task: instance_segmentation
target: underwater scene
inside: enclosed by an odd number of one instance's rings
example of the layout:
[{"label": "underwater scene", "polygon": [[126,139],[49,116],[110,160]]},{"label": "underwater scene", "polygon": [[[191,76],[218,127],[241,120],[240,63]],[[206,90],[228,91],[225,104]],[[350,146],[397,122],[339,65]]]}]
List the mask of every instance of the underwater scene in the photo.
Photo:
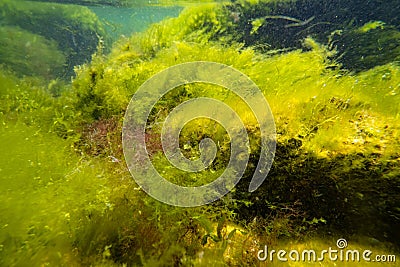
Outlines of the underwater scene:
[{"label": "underwater scene", "polygon": [[400,111],[400,0],[233,0],[227,1],[119,0],[0,0],[0,266],[400,266]]}]

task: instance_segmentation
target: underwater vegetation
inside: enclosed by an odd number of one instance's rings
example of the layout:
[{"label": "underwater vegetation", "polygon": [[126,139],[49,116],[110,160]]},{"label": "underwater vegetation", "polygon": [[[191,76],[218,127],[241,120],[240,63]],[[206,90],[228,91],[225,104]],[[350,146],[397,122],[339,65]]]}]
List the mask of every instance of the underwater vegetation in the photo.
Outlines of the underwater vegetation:
[{"label": "underwater vegetation", "polygon": [[[269,101],[274,114],[279,132],[277,158],[267,185],[250,197],[259,200],[254,204],[257,208],[238,208],[238,213],[254,211],[261,214],[266,211],[256,205],[266,202],[265,196],[272,197],[267,201],[282,201],[284,197],[289,197],[283,202],[292,202],[300,199],[305,210],[311,216],[330,218],[332,223],[346,224],[345,217],[354,217],[347,213],[352,205],[348,193],[353,192],[357,198],[359,192],[338,190],[341,184],[353,183],[361,189],[361,182],[353,178],[358,175],[362,177],[373,177],[376,168],[376,175],[380,177],[385,174],[395,177],[398,169],[388,163],[399,158],[395,148],[384,146],[381,142],[393,143],[382,139],[396,140],[398,133],[396,118],[399,111],[397,96],[391,94],[393,88],[398,86],[398,67],[390,65],[356,77],[342,76],[338,71],[326,69],[332,65],[323,49],[306,52],[297,51],[268,58],[261,58],[252,50],[241,50],[237,48],[194,44],[178,42],[162,51],[150,61],[135,61],[136,52],[110,53],[119,57],[99,62],[95,59],[90,67],[79,70],[79,74],[73,85],[77,92],[78,100],[75,105],[84,111],[89,120],[106,119],[122,115],[130,97],[138,86],[153,74],[154,65],[165,68],[174,64],[195,60],[210,60],[231,65],[247,74],[258,83]],[[386,84],[383,92],[373,91],[374,98],[387,102],[381,105],[372,101],[365,90],[370,84],[369,78],[376,73],[390,73],[390,85]],[[188,95],[204,90],[206,95],[218,96],[219,92],[186,86],[180,99],[171,97],[162,106],[160,114],[168,113],[168,106],[173,106],[173,98],[180,102]],[[388,180],[386,192],[399,182],[396,177]],[[378,178],[377,183],[366,182],[372,189],[385,185]],[[181,136],[182,143],[186,143],[192,136]],[[129,63],[124,64],[120,57],[124,54]],[[398,200],[395,200],[392,212],[396,213]],[[365,133],[366,127],[372,127],[372,133]],[[379,84],[387,83],[381,75]],[[385,117],[386,122],[381,124],[381,116]],[[377,222],[376,212],[372,221]],[[87,81],[91,82],[89,86],[83,86]],[[373,195],[372,199],[376,200],[380,197]],[[308,188],[310,192],[306,194],[304,188]],[[155,122],[163,120],[154,117]],[[189,133],[196,132],[190,127]],[[336,213],[331,212],[336,209],[341,209]],[[280,190],[277,184],[285,187]],[[234,197],[243,200],[244,196]],[[381,86],[371,84],[372,88]],[[258,157],[254,154],[255,164]],[[282,192],[291,192],[288,196]],[[397,199],[395,192],[392,198]],[[353,165],[358,161],[361,165]],[[382,219],[387,217],[382,213]],[[372,229],[378,229],[370,224]]]},{"label": "underwater vegetation", "polygon": [[47,79],[56,78],[63,69],[66,59],[65,55],[58,49],[58,45],[55,41],[51,41],[39,35],[31,33],[18,27],[7,26],[5,27],[0,27],[0,61],[16,72],[22,75],[41,76],[47,78]]},{"label": "underwater vegetation", "polygon": [[[347,1],[335,0],[331,1],[309,0],[285,1],[264,1],[234,1],[226,6],[234,22],[230,34],[235,33],[236,40],[243,43],[247,46],[254,46],[264,51],[279,49],[284,51],[301,48],[303,40],[309,36],[324,44],[329,44],[331,50],[336,50],[335,59],[347,69],[358,71],[390,62],[387,58],[399,57],[399,51],[395,49],[399,44],[398,33],[400,23],[398,15],[399,5],[398,1],[394,0],[382,2],[378,0],[366,1]],[[360,31],[356,29],[377,24],[385,27],[373,27],[369,30]],[[364,60],[365,56],[370,58]]]},{"label": "underwater vegetation", "polygon": [[332,36],[331,43],[342,53],[339,60],[342,64],[345,67],[356,70],[364,70],[369,69],[377,65],[380,65],[395,61],[399,61],[400,57],[400,50],[399,46],[400,42],[400,33],[397,28],[387,25],[381,21],[371,21],[361,27],[343,32],[336,33]]},{"label": "underwater vegetation", "polygon": [[[248,223],[257,218],[265,218],[271,214],[290,217],[293,229],[277,235],[294,238],[303,231],[307,232],[312,221],[324,228],[350,235],[355,234],[371,235],[375,238],[386,236],[386,240],[397,243],[399,222],[398,174],[399,170],[398,137],[398,113],[399,66],[392,63],[350,76],[333,58],[334,51],[310,38],[303,40],[304,48],[284,53],[265,55],[252,48],[247,48],[240,44],[225,46],[216,36],[228,27],[222,23],[227,18],[218,16],[218,8],[213,4],[185,9],[179,18],[168,20],[150,27],[147,32],[120,41],[108,56],[97,54],[90,65],[79,67],[73,86],[76,96],[75,107],[87,116],[86,121],[100,122],[122,117],[130,97],[143,82],[159,71],[175,64],[198,60],[209,60],[233,66],[246,74],[259,85],[271,105],[278,129],[277,155],[267,183],[254,193],[246,193],[246,176],[235,192],[228,196],[225,205],[236,213],[236,218]],[[219,89],[193,85],[177,89],[175,93],[165,99],[154,112],[157,116],[151,118],[150,126],[158,124],[170,110],[184,100],[199,94],[218,98],[227,93]],[[199,122],[181,133],[182,144],[207,136],[223,140],[220,132],[203,132],[207,122]],[[253,161],[249,162],[248,180],[257,161],[257,130],[249,118],[248,131],[253,134]],[[177,183],[196,181],[199,177],[190,178],[178,172],[172,172],[168,177]],[[221,146],[222,153],[213,166],[217,169],[226,165],[225,147]],[[165,160],[156,154],[153,158],[160,170],[168,171]],[[290,203],[302,203],[295,207],[297,216],[282,212]],[[196,141],[193,146],[184,148],[189,155],[196,155]],[[157,132],[158,127],[148,127],[153,129],[149,136]],[[154,149],[160,151],[156,141]],[[178,23],[182,18],[187,24]],[[204,35],[203,27],[208,29]],[[83,144],[87,144],[88,140],[84,139]]]},{"label": "underwater vegetation", "polygon": [[[41,36],[40,40],[46,39],[53,44],[48,49],[48,53],[63,53],[65,58],[65,64],[52,66],[59,69],[62,65],[62,70],[57,73],[57,77],[69,80],[74,74],[73,68],[90,60],[91,56],[96,50],[100,42],[107,42],[108,40],[102,24],[94,13],[86,7],[75,5],[66,5],[53,3],[49,3],[25,1],[18,1],[0,0],[0,7],[1,11],[0,18],[0,23],[4,26],[18,27],[27,32]],[[3,42],[12,42],[14,37],[7,35],[2,35]],[[21,38],[16,41],[16,47],[19,47],[18,41],[22,41]],[[28,57],[26,65],[30,65],[30,61]],[[24,50],[20,50],[20,55],[24,54]],[[13,61],[18,62],[18,57]],[[30,68],[36,68],[33,64]]]},{"label": "underwater vegetation", "polygon": [[[394,44],[398,37],[395,21],[377,16],[342,29],[340,24],[320,35],[300,36],[282,46],[262,46],[271,35],[266,23],[281,21],[276,26],[314,23],[317,18],[307,21],[314,15],[300,16],[289,12],[289,5],[305,6],[306,1],[239,1],[225,4],[210,3],[186,7],[177,18],[171,18],[152,25],[144,32],[121,38],[108,52],[100,42],[91,51],[91,61],[75,66],[76,75],[71,84],[58,80],[45,81],[37,68],[36,77],[17,78],[20,71],[29,73],[30,69],[4,56],[17,74],[0,68],[0,214],[0,266],[34,265],[88,266],[280,266],[280,262],[258,262],[257,251],[265,245],[278,249],[303,248],[320,250],[334,247],[338,238],[346,238],[351,249],[370,249],[375,253],[399,255],[400,243],[400,68],[395,55],[398,49]],[[274,117],[277,131],[276,157],[267,179],[257,191],[248,194],[247,188],[258,161],[260,150],[260,131],[251,110],[225,88],[207,84],[195,83],[178,87],[160,99],[152,111],[147,124],[146,138],[149,154],[156,169],[172,182],[182,185],[199,185],[217,177],[226,167],[230,152],[229,138],[223,129],[210,120],[196,119],[186,125],[179,136],[181,149],[187,158],[199,158],[199,141],[206,137],[218,141],[218,153],[210,168],[201,173],[184,173],[172,167],[163,155],[160,137],[162,123],[173,108],[186,100],[202,96],[211,97],[223,101],[238,113],[250,137],[250,160],[243,178],[231,193],[209,205],[190,209],[169,206],[152,199],[135,183],[127,169],[122,151],[121,134],[124,113],[131,97],[144,82],[158,72],[176,64],[200,60],[218,62],[234,67],[248,76],[256,83],[268,101]],[[37,47],[54,47],[57,39],[40,37],[23,27],[3,26],[0,30],[18,33],[21,45],[36,37]],[[295,266],[309,266],[309,262],[296,262]],[[267,13],[279,6],[280,13]],[[336,266],[334,262],[324,262],[324,266]],[[349,51],[341,56],[340,46]],[[287,27],[299,30],[302,25]],[[239,30],[242,22],[247,31]],[[317,1],[309,1],[310,9]],[[356,34],[360,41],[351,40]],[[355,50],[348,45],[354,42]]]}]

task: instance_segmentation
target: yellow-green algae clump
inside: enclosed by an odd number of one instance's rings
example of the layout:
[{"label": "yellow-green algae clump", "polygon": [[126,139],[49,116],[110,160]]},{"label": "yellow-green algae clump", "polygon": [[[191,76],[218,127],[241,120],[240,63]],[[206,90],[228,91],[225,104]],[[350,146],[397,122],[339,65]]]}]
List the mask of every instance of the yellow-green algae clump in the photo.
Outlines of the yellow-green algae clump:
[{"label": "yellow-green algae clump", "polygon": [[[73,83],[78,98],[76,105],[89,120],[100,120],[115,116],[121,117],[130,98],[138,87],[151,76],[164,69],[180,63],[199,60],[213,61],[229,65],[245,73],[260,87],[271,107],[276,122],[278,146],[274,166],[268,178],[270,183],[251,196],[239,193],[235,197],[249,197],[252,204],[245,213],[262,216],[262,211],[255,211],[250,207],[257,207],[265,201],[302,202],[302,207],[310,218],[323,216],[331,225],[350,224],[348,228],[359,227],[361,232],[375,231],[378,224],[387,219],[386,213],[398,214],[398,197],[392,189],[398,183],[399,163],[398,144],[399,132],[399,65],[392,63],[353,75],[340,69],[340,65],[330,59],[335,52],[309,38],[304,40],[303,45],[308,51],[299,50],[273,55],[261,54],[250,47],[244,48],[241,44],[231,41],[225,45],[226,35],[222,41],[215,37],[228,26],[222,22],[228,20],[224,11],[216,9],[212,4],[186,9],[179,18],[171,19],[154,25],[146,32],[121,41],[115,46],[109,56],[96,55],[91,64],[77,69],[78,77]],[[159,118],[152,122],[162,121],[170,106],[181,101],[197,91],[205,95],[217,97],[221,93],[218,89],[193,85],[183,87],[181,98],[172,98],[159,107]],[[257,127],[249,114],[248,129],[252,136],[252,151],[257,156]],[[395,235],[394,226],[399,224],[396,216],[387,221],[391,226],[385,229]],[[362,227],[358,225],[363,220],[369,220],[370,224]],[[188,141],[189,136],[180,136],[183,142]],[[257,162],[250,162],[250,169]],[[199,122],[198,128],[204,126]]]}]

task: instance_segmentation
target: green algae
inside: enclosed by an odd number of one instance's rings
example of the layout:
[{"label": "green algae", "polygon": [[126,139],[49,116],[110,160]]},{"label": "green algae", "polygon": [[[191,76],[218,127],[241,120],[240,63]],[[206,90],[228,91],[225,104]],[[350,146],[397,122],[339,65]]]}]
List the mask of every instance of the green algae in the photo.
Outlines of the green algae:
[{"label": "green algae", "polygon": [[[293,239],[303,226],[302,219],[324,218],[329,229],[341,229],[347,224],[346,234],[354,233],[377,236],[390,232],[390,236],[396,236],[397,219],[387,219],[386,212],[397,214],[398,201],[396,192],[391,190],[398,182],[396,176],[398,169],[398,125],[397,120],[399,112],[397,94],[399,66],[390,64],[353,75],[340,70],[340,65],[331,59],[333,52],[309,38],[303,44],[310,49],[307,53],[301,50],[270,56],[261,54],[250,48],[244,48],[239,44],[227,47],[207,37],[208,43],[188,41],[199,33],[194,26],[188,37],[176,35],[168,36],[172,39],[154,47],[155,38],[142,42],[143,35],[121,40],[108,57],[98,55],[90,66],[82,68],[73,85],[78,95],[89,91],[93,98],[107,102],[92,120],[123,114],[125,105],[138,86],[158,71],[179,63],[200,60],[215,61],[235,67],[249,76],[260,88],[268,100],[274,115],[278,131],[277,157],[266,184],[251,196],[245,193],[246,182],[238,185],[238,189],[230,197],[235,200],[234,210],[240,218],[250,220],[271,212],[264,202],[279,203],[291,203],[298,201],[303,204],[297,209],[302,216],[293,220],[294,225],[299,224],[299,228],[293,228],[289,234]],[[185,15],[156,26],[166,32]],[[166,172],[169,168],[162,158],[153,157],[154,163]],[[211,88],[204,94],[218,98],[218,90]],[[202,87],[193,85],[185,88],[186,92],[195,92]],[[169,174],[178,182],[184,177],[175,171]],[[162,107],[170,106],[177,98],[167,98]],[[193,136],[182,134],[182,142],[187,143]],[[257,141],[253,147],[253,159],[257,160]],[[111,98],[106,95],[112,84],[114,90]],[[224,167],[224,156],[219,156],[217,161]],[[252,160],[249,165],[249,177],[254,164]],[[154,29],[150,29],[145,35],[153,36]],[[359,227],[360,223],[367,221],[369,226]],[[258,134],[256,129],[251,136],[256,139]],[[255,126],[249,120],[248,130]],[[207,126],[198,121],[198,128]],[[366,205],[373,200],[377,205]]]},{"label": "green algae", "polygon": [[400,50],[397,44],[400,42],[400,33],[394,26],[383,26],[382,22],[371,22],[361,27],[343,32],[332,39],[332,46],[336,47],[340,55],[338,61],[342,63],[343,67],[357,71],[363,70],[367,70],[376,66],[383,65],[395,61],[399,61],[400,57]]},{"label": "green algae", "polygon": [[[33,34],[39,35],[52,42],[57,44],[58,51],[50,47],[48,53],[56,53],[61,50],[66,58],[65,64],[62,64],[62,71],[59,71],[57,77],[69,80],[73,73],[74,66],[78,65],[90,60],[91,56],[96,50],[100,42],[107,42],[108,40],[102,24],[95,14],[89,8],[75,5],[66,5],[54,3],[50,3],[23,1],[15,1],[1,0],[0,7],[2,11],[0,15],[0,22],[4,25],[18,27]],[[51,27],[47,27],[50,22]]]},{"label": "green algae", "polygon": [[[223,9],[208,5],[187,8],[180,17],[156,24],[144,33],[120,40],[107,56],[99,46],[91,62],[76,68],[77,76],[69,89],[56,99],[47,92],[51,88],[33,80],[18,82],[8,74],[1,75],[1,139],[6,150],[1,151],[2,186],[4,205],[0,236],[0,257],[4,265],[17,265],[28,259],[37,264],[74,265],[102,265],[106,266],[135,265],[161,266],[170,265],[257,265],[258,244],[319,248],[326,249],[326,243],[333,247],[339,234],[362,248],[371,249],[372,243],[367,240],[376,240],[376,250],[386,254],[395,250],[388,241],[398,248],[399,204],[399,99],[400,69],[396,61],[351,74],[332,58],[335,52],[311,38],[302,41],[303,49],[277,53],[263,53],[255,47],[247,47],[225,33],[233,24]],[[214,61],[234,67],[249,76],[260,88],[271,106],[277,129],[277,150],[274,164],[265,184],[251,195],[246,191],[258,158],[260,144],[258,126],[247,109],[238,104],[235,97],[226,97],[226,90],[212,86],[193,84],[175,90],[157,105],[148,123],[150,137],[159,135],[159,124],[174,106],[192,97],[207,96],[223,100],[235,107],[244,119],[251,139],[251,157],[245,177],[233,192],[220,201],[206,207],[186,209],[167,206],[152,199],[134,184],[125,166],[119,139],[123,115],[130,98],[144,81],[160,71],[176,64],[198,60]],[[176,183],[201,184],[219,173],[226,164],[229,142],[224,143],[209,175],[184,175],[172,170],[160,153],[159,138],[150,139],[150,148],[153,164]],[[223,143],[225,131],[206,131],[210,121],[199,120],[189,124],[180,137],[182,148],[188,156],[197,156],[196,141],[206,135]],[[379,25],[366,33],[383,29]],[[19,184],[12,184],[13,179],[18,179]],[[26,184],[30,185],[21,190],[16,190]],[[14,206],[19,208],[16,213],[12,212]]]},{"label": "green algae", "polygon": [[56,78],[63,69],[66,59],[64,54],[59,50],[56,42],[48,40],[41,36],[29,32],[16,27],[8,27],[0,27],[0,61],[14,71],[20,75],[41,76],[47,79]]}]

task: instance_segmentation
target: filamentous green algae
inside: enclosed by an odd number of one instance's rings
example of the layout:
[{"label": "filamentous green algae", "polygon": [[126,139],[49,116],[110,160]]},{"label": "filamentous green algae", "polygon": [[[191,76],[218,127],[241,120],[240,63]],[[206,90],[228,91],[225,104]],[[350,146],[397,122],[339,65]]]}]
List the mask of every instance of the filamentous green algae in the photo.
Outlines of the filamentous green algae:
[{"label": "filamentous green algae", "polygon": [[[231,266],[280,265],[274,262],[260,262],[258,251],[263,248],[292,250],[337,248],[337,239],[344,238],[348,243],[348,249],[371,250],[376,255],[399,255],[400,193],[399,115],[400,69],[397,61],[398,17],[394,17],[390,1],[377,7],[367,19],[365,9],[355,10],[358,0],[345,4],[335,0],[330,5],[311,1],[242,1],[189,5],[175,18],[169,18],[152,25],[144,32],[121,38],[111,47],[105,42],[98,42],[90,51],[90,60],[74,67],[75,76],[71,83],[46,72],[31,72],[31,65],[10,64],[12,72],[3,66],[0,77],[0,201],[0,265],[10,266],[29,265],[170,266],[226,265]],[[202,83],[185,84],[164,95],[149,114],[146,133],[148,154],[155,168],[169,181],[184,186],[204,184],[218,177],[228,165],[230,153],[230,136],[214,121],[202,118],[193,120],[180,132],[179,140],[182,153],[189,159],[200,158],[199,142],[206,137],[217,141],[218,152],[210,167],[201,173],[185,173],[170,164],[163,153],[160,136],[163,122],[175,107],[188,100],[203,96],[217,99],[232,107],[244,122],[249,138],[249,161],[243,178],[228,195],[210,205],[188,209],[166,205],[151,198],[132,179],[124,159],[121,140],[123,117],[131,97],[143,83],[157,73],[177,64],[194,61],[213,61],[236,68],[256,83],[270,105],[276,125],[276,149],[274,162],[266,180],[259,189],[251,193],[247,190],[259,158],[261,142],[259,126],[250,109],[226,88]],[[38,36],[36,45],[57,56],[42,64],[57,65],[66,51],[56,48],[57,39],[49,40]],[[91,19],[92,30],[101,31],[96,19]],[[30,38],[36,33],[17,29]],[[350,42],[355,35],[358,41],[355,47]],[[335,266],[335,261],[325,261],[326,266]],[[366,7],[371,7],[378,1],[369,1]],[[362,264],[347,261],[344,266]],[[295,262],[299,266],[313,263]],[[330,11],[318,16],[320,10]]]}]

